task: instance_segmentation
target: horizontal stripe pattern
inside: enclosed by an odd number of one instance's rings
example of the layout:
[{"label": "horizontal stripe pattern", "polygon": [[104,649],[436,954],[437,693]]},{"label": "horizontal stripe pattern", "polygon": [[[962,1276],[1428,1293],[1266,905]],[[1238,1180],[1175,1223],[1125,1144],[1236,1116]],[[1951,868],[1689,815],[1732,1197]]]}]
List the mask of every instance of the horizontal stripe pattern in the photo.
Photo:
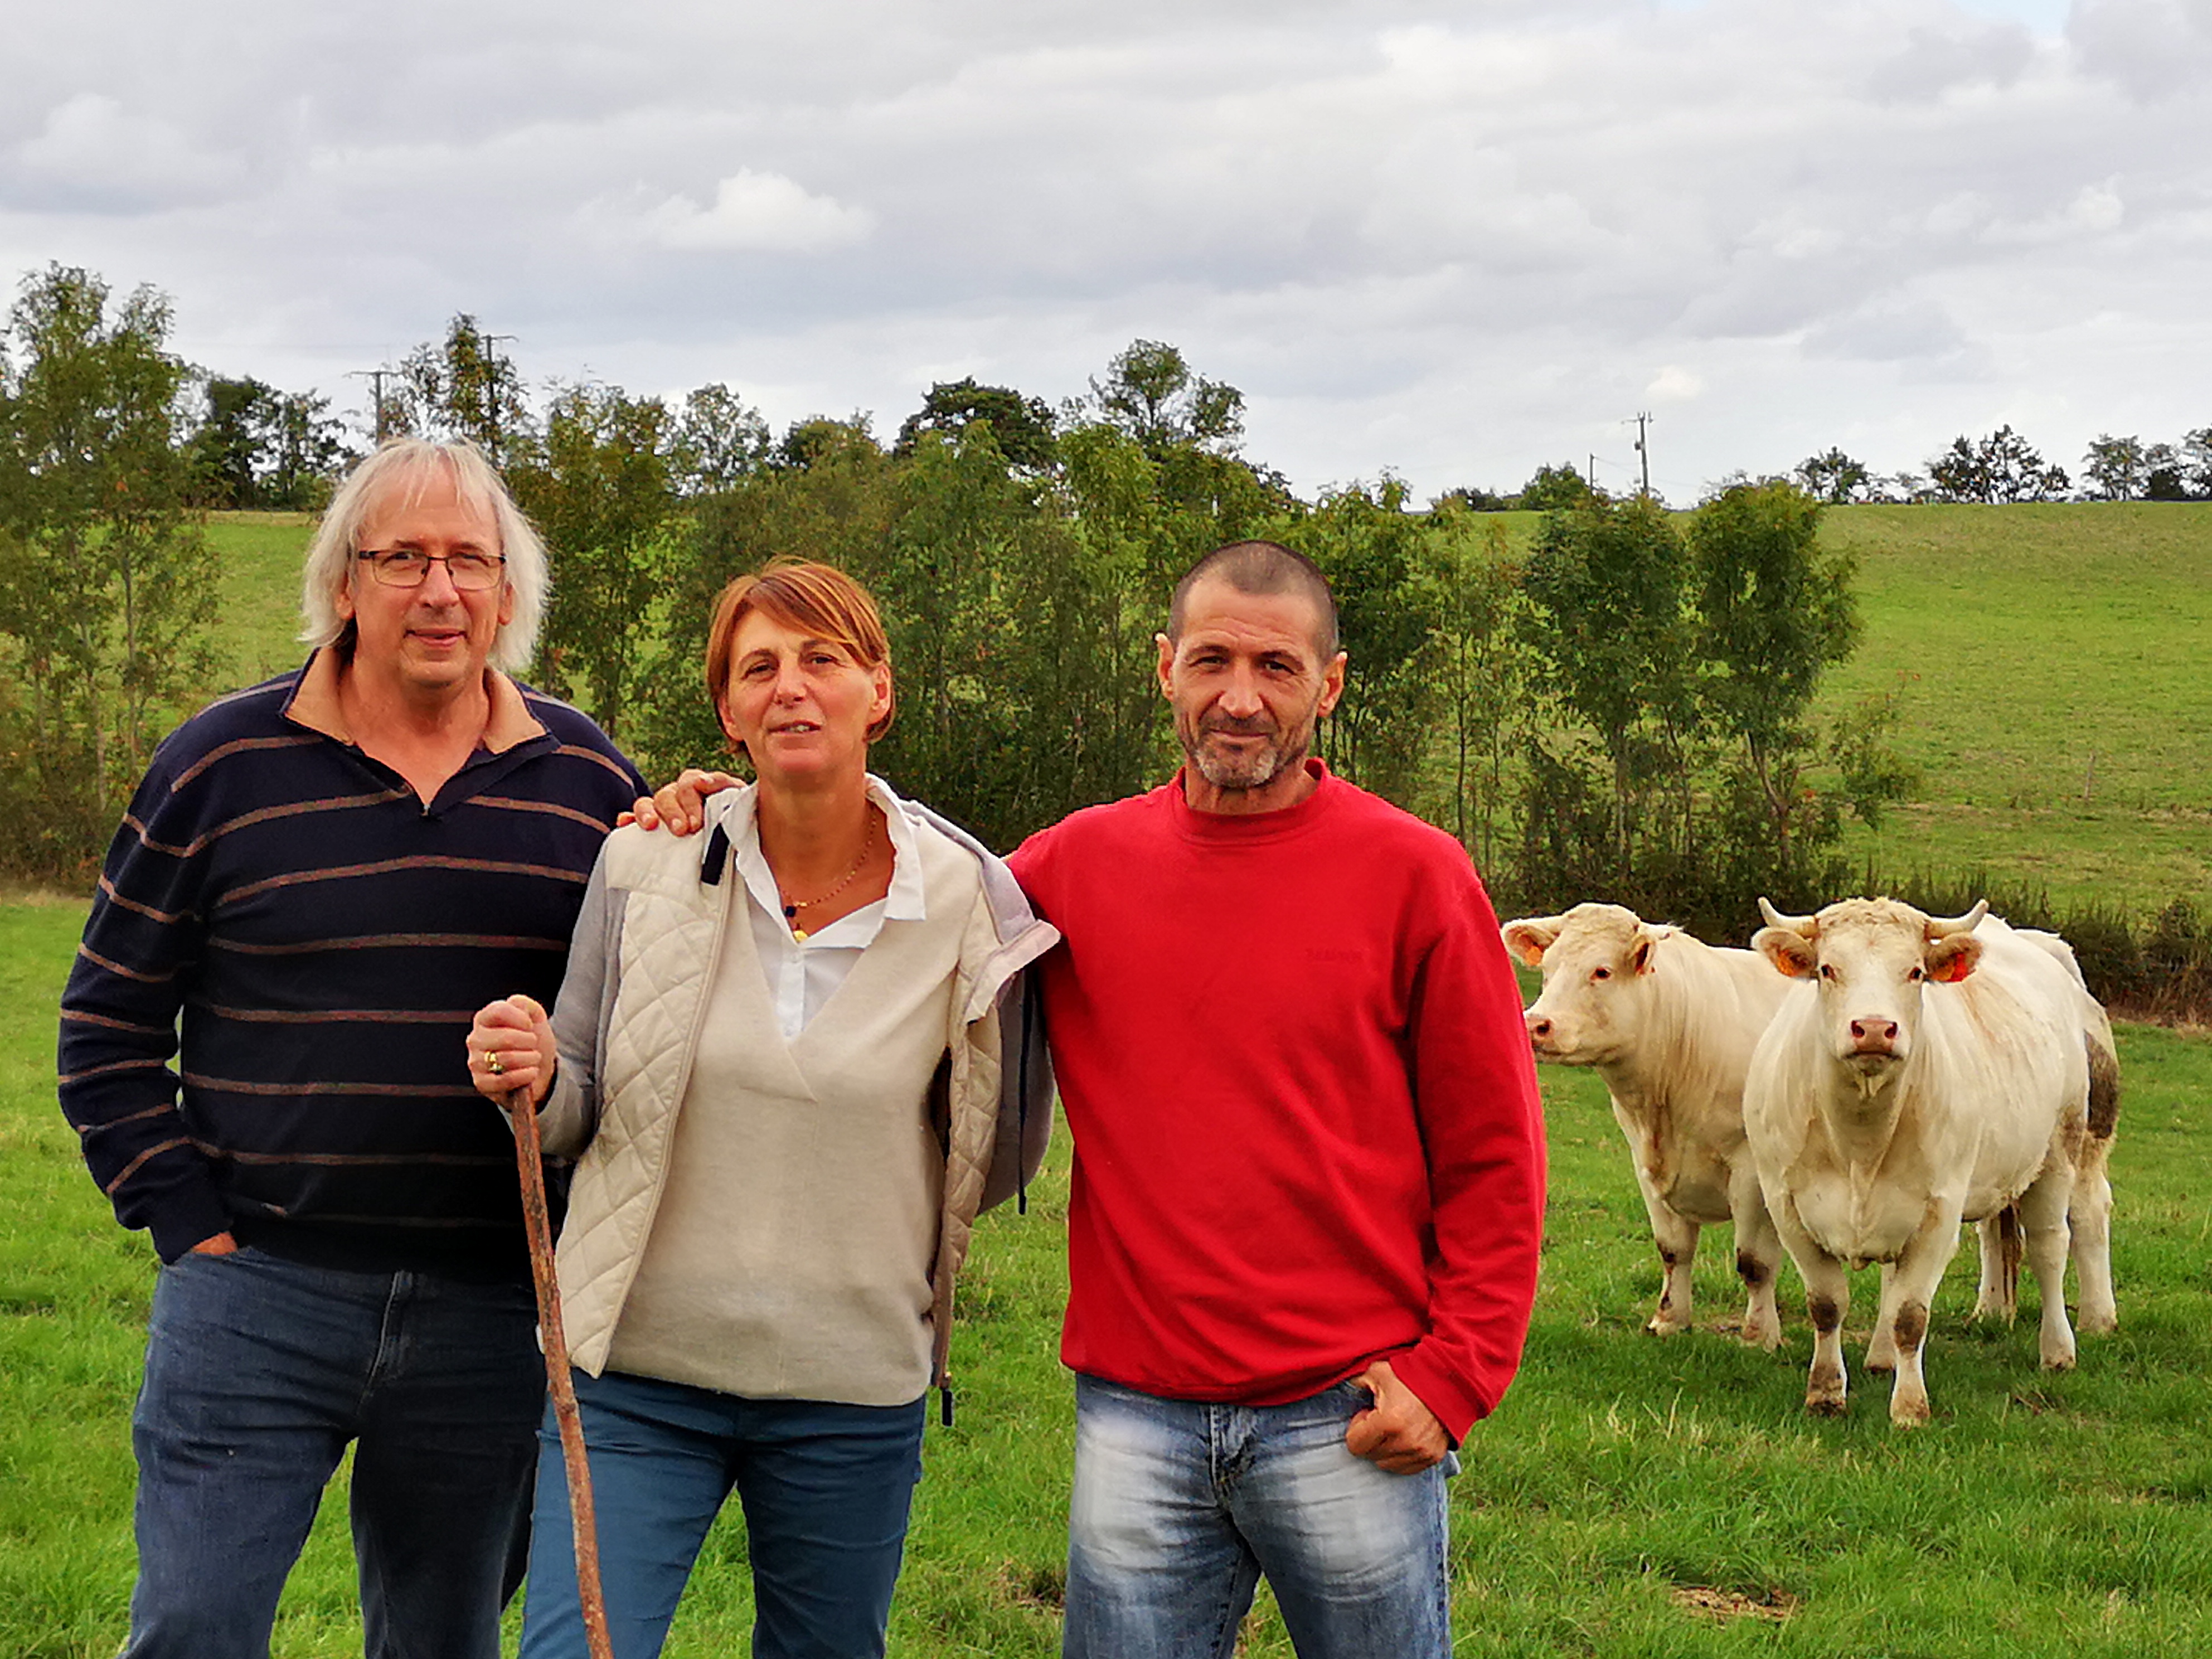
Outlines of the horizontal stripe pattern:
[{"label": "horizontal stripe pattern", "polygon": [[263,1246],[335,1266],[511,1276],[523,1270],[511,1133],[466,1075],[465,1035],[476,1007],[515,992],[553,1002],[581,893],[605,831],[644,786],[594,727],[566,706],[531,694],[526,704],[548,731],[495,754],[481,750],[427,808],[397,774],[344,742],[294,726],[283,714],[295,677],[285,677],[204,710],[163,744],[112,845],[64,1003],[59,1091],[93,1172],[126,1225],[150,1227],[165,1257],[226,1226]]}]

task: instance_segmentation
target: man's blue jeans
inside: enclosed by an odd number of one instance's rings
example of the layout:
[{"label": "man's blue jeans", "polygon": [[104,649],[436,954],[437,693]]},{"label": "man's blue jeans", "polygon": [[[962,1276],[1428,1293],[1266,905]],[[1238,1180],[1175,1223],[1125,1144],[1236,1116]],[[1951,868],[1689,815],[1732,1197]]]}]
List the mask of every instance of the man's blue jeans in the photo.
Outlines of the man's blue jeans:
[{"label": "man's blue jeans", "polygon": [[1077,1436],[1063,1651],[1067,1659],[1215,1659],[1231,1653],[1261,1573],[1266,1574],[1300,1659],[1447,1659],[1450,1650],[1445,1553],[1445,1478],[1453,1459],[1414,1476],[1392,1475],[1346,1449],[1345,1427],[1369,1399],[1352,1382],[1287,1405],[1256,1407],[1167,1400],[1079,1376]]},{"label": "man's blue jeans", "polygon": [[[752,1659],[874,1659],[881,1654],[920,1465],[925,1401],[892,1407],[741,1396],[611,1370],[599,1377],[574,1374],[592,1476],[605,1597],[615,1659],[652,1659],[659,1654],[697,1553],[733,1486],[744,1508],[756,1598]],[[539,1469],[521,1653],[524,1659],[584,1659],[587,1650],[578,1604],[571,1520],[557,1427],[547,1411]]]},{"label": "man's blue jeans", "polygon": [[473,1285],[422,1274],[335,1272],[246,1249],[225,1256],[191,1255],[162,1269],[153,1298],[144,1377],[132,1422],[140,1474],[135,1517],[140,1564],[125,1659],[265,1659],[281,1588],[304,1544],[325,1486],[350,1440],[357,1442],[351,1481],[351,1514],[369,1659],[495,1659],[507,1569],[526,1517],[544,1383],[528,1287]]}]

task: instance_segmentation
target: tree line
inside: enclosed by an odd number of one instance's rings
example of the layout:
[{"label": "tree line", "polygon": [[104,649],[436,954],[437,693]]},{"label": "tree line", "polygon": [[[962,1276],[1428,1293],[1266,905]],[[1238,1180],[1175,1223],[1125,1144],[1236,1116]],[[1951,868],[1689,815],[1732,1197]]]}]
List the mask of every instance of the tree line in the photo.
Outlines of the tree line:
[{"label": "tree line", "polygon": [[[1338,595],[1350,665],[1345,697],[1318,737],[1331,767],[1454,833],[1476,858],[1502,907],[1538,910],[1602,895],[1720,939],[1742,933],[1756,894],[1805,909],[1856,884],[1839,851],[1847,819],[1875,821],[1915,782],[1886,741],[1894,712],[1886,697],[1817,715],[1819,685],[1859,637],[1851,568],[1817,533],[1830,489],[1807,477],[1729,481],[1688,513],[1594,489],[1571,468],[1543,468],[1522,493],[1545,510],[1531,546],[1475,491],[1452,492],[1420,507],[1392,477],[1302,495],[1244,450],[1243,392],[1198,372],[1172,343],[1135,340],[1062,404],[969,380],[939,383],[884,441],[865,415],[803,418],[779,434],[726,385],[662,400],[594,381],[520,386],[475,318],[461,315],[378,392],[384,430],[468,437],[494,456],[552,550],[554,588],[531,679],[585,708],[654,776],[726,754],[698,667],[713,596],[731,576],[782,554],[828,559],[877,591],[891,631],[902,714],[875,757],[884,773],[1001,848],[1072,810],[1158,783],[1176,761],[1171,727],[1152,683],[1153,638],[1180,571],[1215,544],[1249,536],[1287,541],[1321,564]],[[22,283],[0,356],[0,821],[15,875],[81,881],[166,726],[215,690],[213,573],[200,522],[214,476],[296,502],[292,457],[326,485],[343,457],[316,401],[258,391],[228,403],[241,444],[210,439],[213,386],[167,351],[168,303],[149,289],[118,297],[92,273],[56,266]]]}]

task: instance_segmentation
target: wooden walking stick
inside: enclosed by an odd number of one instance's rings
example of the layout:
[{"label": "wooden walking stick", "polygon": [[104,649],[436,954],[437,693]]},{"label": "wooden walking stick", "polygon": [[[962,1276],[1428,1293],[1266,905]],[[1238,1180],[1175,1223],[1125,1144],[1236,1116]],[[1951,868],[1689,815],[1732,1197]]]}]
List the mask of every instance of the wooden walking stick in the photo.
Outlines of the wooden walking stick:
[{"label": "wooden walking stick", "polygon": [[614,1659],[600,1578],[592,1485],[563,1326],[536,1111],[526,1089],[510,1091],[507,1103],[514,1127],[524,1211],[548,1381],[560,1433],[572,1520],[574,1565],[581,1613],[591,1659]]}]

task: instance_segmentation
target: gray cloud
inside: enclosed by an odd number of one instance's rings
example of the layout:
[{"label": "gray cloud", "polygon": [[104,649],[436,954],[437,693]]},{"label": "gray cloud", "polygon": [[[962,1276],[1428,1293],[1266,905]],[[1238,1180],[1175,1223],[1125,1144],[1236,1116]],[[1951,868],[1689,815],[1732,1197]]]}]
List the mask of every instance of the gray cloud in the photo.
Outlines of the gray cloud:
[{"label": "gray cloud", "polygon": [[214,1],[133,13],[131,53],[112,51],[112,21],[46,10],[23,25],[16,93],[0,120],[0,262],[18,271],[60,258],[170,290],[188,354],[216,368],[330,389],[470,309],[507,333],[532,374],[596,374],[647,391],[726,378],[780,419],[862,407],[894,423],[933,380],[972,374],[1064,397],[1133,336],[1170,338],[1251,398],[1250,449],[1305,484],[1399,468],[1420,489],[1522,477],[1536,462],[1626,449],[1621,418],[1662,404],[1653,448],[1670,492],[1857,437],[1886,470],[1914,463],[1959,430],[2039,412],[2046,452],[2066,453],[2094,431],[2199,425],[2205,337],[2194,290],[2212,234],[2201,113],[2180,93],[2212,67],[2212,0],[2081,0],[2059,31],[2038,0],[1846,0],[1817,9],[1728,0],[1703,3],[1139,0],[1109,8],[847,0],[775,9],[547,1],[526,13],[408,0],[368,15]]}]

